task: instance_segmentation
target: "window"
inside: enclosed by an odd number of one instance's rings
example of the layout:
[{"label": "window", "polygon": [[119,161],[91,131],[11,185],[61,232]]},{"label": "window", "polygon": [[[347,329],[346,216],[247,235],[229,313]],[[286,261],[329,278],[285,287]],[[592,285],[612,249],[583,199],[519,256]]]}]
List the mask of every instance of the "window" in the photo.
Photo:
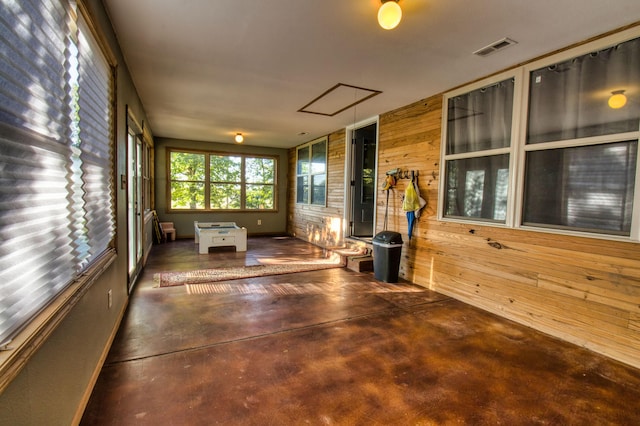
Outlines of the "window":
[{"label": "window", "polygon": [[247,158],[245,165],[246,194],[245,199],[246,202],[245,209],[257,209],[262,210],[275,208],[274,202],[275,196],[274,190],[275,166],[275,160],[271,158]]},{"label": "window", "polygon": [[513,103],[515,83],[514,77],[448,99],[446,152],[445,157],[446,167],[445,171],[446,193],[444,200],[444,216],[452,218],[470,218],[501,223],[506,223],[507,195],[510,155],[510,144],[512,129]]},{"label": "window", "polygon": [[205,186],[206,182],[205,177],[205,160],[206,154],[202,153],[176,152],[170,152],[170,179],[171,209],[190,209],[192,210],[205,208]]},{"label": "window", "polygon": [[196,152],[169,150],[170,204],[172,210],[276,210],[276,179],[277,161],[273,157],[207,152]]},{"label": "window", "polygon": [[153,150],[151,142],[152,137],[145,132],[143,139],[143,156],[142,160],[143,174],[143,204],[145,213],[149,213],[152,209],[153,202],[152,181],[152,170],[151,166],[152,162]]},{"label": "window", "polygon": [[2,234],[0,241],[0,347],[11,340],[23,327],[107,253],[111,252],[115,229],[112,136],[112,92],[113,70],[93,35],[83,13],[75,11],[75,2],[60,0],[45,0],[38,2],[11,2],[3,6],[0,13],[0,44],[5,58],[1,64],[3,83],[0,88],[0,227]]},{"label": "window", "polygon": [[242,156],[210,155],[210,190],[211,208],[216,209],[241,209],[242,185]]},{"label": "window", "polygon": [[[447,107],[445,115],[446,130],[443,139],[443,180],[441,189],[443,205],[440,217],[446,220],[485,221],[512,227],[532,227],[566,233],[574,232],[640,240],[640,213],[636,184],[640,177],[637,165],[640,130],[640,40],[637,30],[627,30],[628,37],[619,35],[513,70],[511,78],[494,83],[489,81],[444,96]],[[626,102],[622,107],[614,108],[608,104],[608,98],[619,93],[625,94]]]},{"label": "window", "polygon": [[527,225],[583,230],[593,232],[604,232],[617,235],[630,235],[631,225],[637,153],[637,140],[612,143],[563,148],[529,151],[526,156],[526,173],[523,223]]},{"label": "window", "polygon": [[613,91],[640,86],[640,39],[635,39],[530,71],[529,86],[529,102],[525,151],[525,193],[523,211],[523,224],[629,236],[631,229],[637,156],[638,132],[640,128],[640,105],[632,101],[622,108],[616,109],[609,107],[607,99]]},{"label": "window", "polygon": [[326,177],[327,159],[327,139],[326,137],[297,148],[296,171],[296,202],[304,204],[326,205],[326,187],[327,181]]}]

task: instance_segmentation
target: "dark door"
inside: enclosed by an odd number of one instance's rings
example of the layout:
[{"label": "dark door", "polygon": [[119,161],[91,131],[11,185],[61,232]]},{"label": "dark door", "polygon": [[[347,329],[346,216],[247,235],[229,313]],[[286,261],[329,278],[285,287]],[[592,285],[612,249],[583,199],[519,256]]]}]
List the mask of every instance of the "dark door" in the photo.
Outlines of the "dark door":
[{"label": "dark door", "polygon": [[359,237],[372,237],[373,233],[375,182],[375,172],[377,124],[372,124],[355,130],[352,142],[352,160],[353,167],[352,174],[353,178],[352,182],[352,236]]}]

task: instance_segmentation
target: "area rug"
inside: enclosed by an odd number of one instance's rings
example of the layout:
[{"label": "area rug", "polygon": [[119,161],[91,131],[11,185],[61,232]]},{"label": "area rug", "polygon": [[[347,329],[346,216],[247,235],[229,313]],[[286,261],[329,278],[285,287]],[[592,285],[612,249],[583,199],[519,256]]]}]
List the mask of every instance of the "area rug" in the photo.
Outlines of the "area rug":
[{"label": "area rug", "polygon": [[196,284],[258,277],[310,271],[341,267],[344,266],[342,262],[310,262],[306,263],[295,263],[265,264],[236,267],[229,267],[210,269],[206,269],[182,272],[165,272],[154,274],[154,281],[157,287],[164,287],[177,286],[189,284]]},{"label": "area rug", "polygon": [[216,283],[188,284],[185,286],[188,294],[196,295],[203,294],[236,295],[236,294],[249,295],[274,295],[278,296],[293,295],[316,294],[327,294],[336,292],[371,293],[414,293],[427,291],[425,289],[413,285],[398,283],[391,284],[374,281],[367,282],[340,282],[340,284],[332,283],[233,283],[224,282]]}]

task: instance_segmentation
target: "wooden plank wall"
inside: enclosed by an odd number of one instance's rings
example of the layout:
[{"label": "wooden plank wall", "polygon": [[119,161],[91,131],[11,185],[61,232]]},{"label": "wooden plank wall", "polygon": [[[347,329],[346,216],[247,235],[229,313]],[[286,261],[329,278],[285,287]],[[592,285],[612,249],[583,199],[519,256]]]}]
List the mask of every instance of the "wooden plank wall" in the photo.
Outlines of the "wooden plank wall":
[{"label": "wooden plank wall", "polygon": [[329,134],[327,158],[327,206],[321,206],[297,204],[295,196],[296,180],[296,148],[289,150],[288,208],[287,229],[289,234],[323,247],[341,247],[344,243],[343,221],[344,215],[344,190],[345,168],[345,129]]},{"label": "wooden plank wall", "polygon": [[[428,209],[418,220],[411,241],[405,244],[401,269],[403,278],[542,331],[636,366],[640,368],[640,334],[638,319],[640,315],[640,245],[633,243],[557,235],[553,234],[437,221],[437,216],[442,96],[437,96],[380,116],[380,174],[393,167],[420,170],[419,185],[421,195],[428,200]],[[407,228],[399,194],[403,193],[406,181],[400,180],[396,189],[391,228],[406,235]],[[378,224],[383,214],[383,206],[378,205]]]},{"label": "wooden plank wall", "polygon": [[[398,167],[404,170],[417,170],[420,193],[429,202],[415,225],[412,239],[408,242],[406,217],[402,209],[402,196],[408,180],[401,179],[389,195],[388,229],[403,233],[404,244],[400,272],[402,278],[544,332],[640,368],[640,244],[560,235],[555,234],[437,221],[442,97],[438,95],[379,116],[379,157],[378,174],[377,233],[382,229],[385,211],[386,197],[381,189],[385,171]],[[326,222],[342,216],[344,137],[343,132],[330,137],[329,173],[330,201],[326,209],[295,206],[292,210],[292,230],[304,238],[327,246],[340,243],[340,239],[327,238]],[[295,180],[295,166],[292,162],[293,176]]]}]

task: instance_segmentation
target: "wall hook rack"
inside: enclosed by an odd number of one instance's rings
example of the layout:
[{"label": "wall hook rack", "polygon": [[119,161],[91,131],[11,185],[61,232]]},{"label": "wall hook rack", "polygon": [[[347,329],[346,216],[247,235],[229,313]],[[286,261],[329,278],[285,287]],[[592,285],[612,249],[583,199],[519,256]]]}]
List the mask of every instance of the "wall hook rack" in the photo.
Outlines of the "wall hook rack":
[{"label": "wall hook rack", "polygon": [[415,178],[419,176],[419,171],[415,170],[400,170],[397,175],[398,180],[399,179],[409,179],[413,180]]}]

